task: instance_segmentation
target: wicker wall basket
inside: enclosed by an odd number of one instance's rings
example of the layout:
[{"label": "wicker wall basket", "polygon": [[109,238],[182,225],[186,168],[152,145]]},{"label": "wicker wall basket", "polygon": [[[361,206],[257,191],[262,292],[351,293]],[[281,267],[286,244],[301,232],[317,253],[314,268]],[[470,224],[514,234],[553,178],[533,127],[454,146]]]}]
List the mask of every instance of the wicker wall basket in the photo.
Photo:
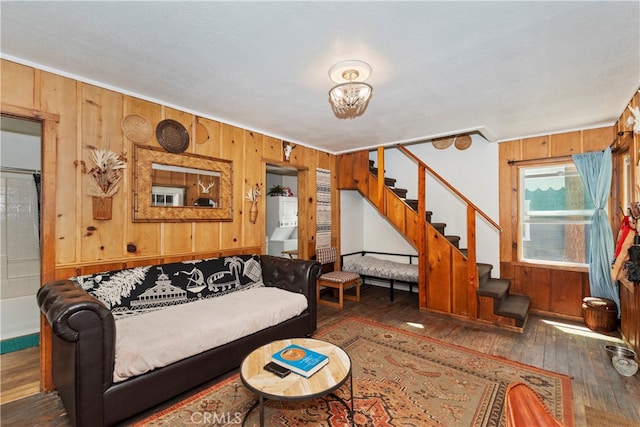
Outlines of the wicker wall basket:
[{"label": "wicker wall basket", "polygon": [[93,215],[93,219],[98,220],[110,220],[112,217],[112,197],[99,197],[93,196],[92,199]]},{"label": "wicker wall basket", "polygon": [[121,127],[126,137],[132,141],[138,143],[143,143],[148,141],[153,134],[153,129],[150,123],[145,117],[135,114],[130,114],[123,118],[121,123]]}]

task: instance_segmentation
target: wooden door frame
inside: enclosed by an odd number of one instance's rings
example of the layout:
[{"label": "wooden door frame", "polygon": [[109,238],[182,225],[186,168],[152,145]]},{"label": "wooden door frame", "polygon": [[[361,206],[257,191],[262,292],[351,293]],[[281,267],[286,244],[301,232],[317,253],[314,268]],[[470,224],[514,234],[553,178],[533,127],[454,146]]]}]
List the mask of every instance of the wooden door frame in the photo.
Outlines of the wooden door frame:
[{"label": "wooden door frame", "polygon": [[[306,221],[303,225],[300,220],[301,217],[308,218],[308,216],[302,216],[301,211],[307,212],[306,204],[302,203],[306,196],[306,192],[309,168],[305,166],[301,166],[287,162],[276,161],[263,158],[262,160],[263,180],[266,184],[267,165],[278,166],[297,170],[298,214],[298,258],[309,259],[309,247],[304,243],[308,241],[308,226]],[[265,222],[265,235],[266,233],[266,220]],[[266,192],[269,190],[265,189],[265,195],[267,197]],[[265,251],[265,245],[261,250]]]},{"label": "wooden door frame", "polygon": [[[60,120],[59,115],[3,103],[0,108],[3,116],[39,122],[42,126],[41,139],[41,192],[40,251],[41,283],[46,283],[55,279],[55,262],[56,258],[55,247],[56,204],[57,139],[57,127]],[[42,313],[40,319],[40,391],[51,391],[54,387],[51,372],[51,330]]]}]

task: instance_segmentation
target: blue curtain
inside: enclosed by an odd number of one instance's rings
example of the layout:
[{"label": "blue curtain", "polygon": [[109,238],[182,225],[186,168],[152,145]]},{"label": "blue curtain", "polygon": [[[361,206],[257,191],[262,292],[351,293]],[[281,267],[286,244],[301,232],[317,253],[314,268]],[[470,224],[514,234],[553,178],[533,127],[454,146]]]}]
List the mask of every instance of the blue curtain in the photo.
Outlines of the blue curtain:
[{"label": "blue curtain", "polygon": [[590,291],[592,296],[606,298],[615,301],[620,314],[619,291],[610,274],[611,264],[614,254],[614,239],[606,209],[611,189],[612,171],[612,162],[611,149],[609,148],[602,152],[591,152],[572,156],[575,164],[584,184],[587,193],[595,207],[590,234],[589,261],[589,269]]}]

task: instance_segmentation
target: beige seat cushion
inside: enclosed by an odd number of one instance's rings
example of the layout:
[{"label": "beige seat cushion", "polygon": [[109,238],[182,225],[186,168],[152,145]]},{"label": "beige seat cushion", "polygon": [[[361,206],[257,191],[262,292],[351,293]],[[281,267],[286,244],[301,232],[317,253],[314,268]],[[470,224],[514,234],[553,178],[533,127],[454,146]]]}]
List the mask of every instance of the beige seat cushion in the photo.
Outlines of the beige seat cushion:
[{"label": "beige seat cushion", "polygon": [[118,320],[116,324],[116,356],[114,374],[114,382],[119,382],[219,346],[275,325],[301,314],[308,306],[306,297],[302,294],[291,292],[273,287],[259,287],[222,296],[174,306],[164,309]]},{"label": "beige seat cushion", "polygon": [[335,283],[345,283],[356,280],[359,280],[360,276],[356,273],[340,271],[332,271],[334,272],[329,272],[321,275],[319,279],[325,281]]}]

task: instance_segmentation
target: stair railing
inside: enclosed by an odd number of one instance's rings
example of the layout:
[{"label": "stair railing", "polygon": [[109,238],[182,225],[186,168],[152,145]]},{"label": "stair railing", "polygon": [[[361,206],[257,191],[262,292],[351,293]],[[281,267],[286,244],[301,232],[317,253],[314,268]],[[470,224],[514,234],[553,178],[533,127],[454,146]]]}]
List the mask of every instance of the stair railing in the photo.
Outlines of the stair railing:
[{"label": "stair railing", "polygon": [[[478,272],[476,264],[477,260],[476,253],[476,216],[480,215],[499,232],[503,229],[488,215],[474,204],[457,189],[445,179],[404,146],[399,144],[396,146],[401,152],[418,164],[418,214],[421,222],[425,222],[426,206],[426,178],[427,174],[433,177],[457,196],[467,207],[466,223],[467,241],[467,260],[468,296],[475,296],[479,284]],[[478,318],[477,298],[468,297],[468,307],[469,317]],[[426,277],[426,251],[418,251],[421,256],[419,260],[421,268],[421,277]],[[379,181],[384,183],[384,168],[379,168]],[[384,161],[384,151],[378,148],[378,159]],[[424,243],[427,240],[422,235],[419,240]],[[420,228],[424,234],[424,223]],[[424,276],[422,276],[424,268]]]}]

